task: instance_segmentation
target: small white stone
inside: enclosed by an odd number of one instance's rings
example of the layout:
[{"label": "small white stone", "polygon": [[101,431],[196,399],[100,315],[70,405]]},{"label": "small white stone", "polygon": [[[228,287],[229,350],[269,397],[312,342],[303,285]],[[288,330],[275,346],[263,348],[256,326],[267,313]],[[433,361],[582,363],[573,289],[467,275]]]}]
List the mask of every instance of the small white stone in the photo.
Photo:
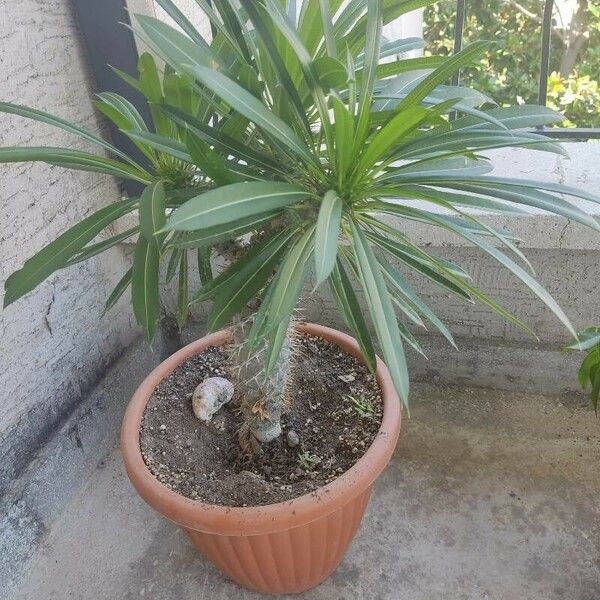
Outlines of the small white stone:
[{"label": "small white stone", "polygon": [[212,417],[221,407],[232,399],[234,392],[234,385],[228,380],[221,377],[209,377],[197,386],[192,396],[192,406],[195,416],[199,419],[209,423]]},{"label": "small white stone", "polygon": [[289,430],[286,435],[288,447],[294,447],[298,446],[300,442],[298,434],[293,430]]},{"label": "small white stone", "polygon": [[350,374],[344,375],[338,375],[338,379],[339,379],[344,382],[347,383],[355,381],[355,375],[351,373]]}]

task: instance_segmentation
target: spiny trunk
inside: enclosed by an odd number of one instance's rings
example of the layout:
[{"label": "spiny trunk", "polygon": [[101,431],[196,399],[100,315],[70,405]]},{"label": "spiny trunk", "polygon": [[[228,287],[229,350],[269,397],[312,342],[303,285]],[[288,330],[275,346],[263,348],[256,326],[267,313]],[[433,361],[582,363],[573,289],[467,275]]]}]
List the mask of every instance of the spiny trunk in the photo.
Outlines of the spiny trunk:
[{"label": "spiny trunk", "polygon": [[243,447],[252,441],[244,438],[249,433],[260,442],[268,442],[277,438],[281,433],[281,416],[287,404],[292,370],[293,340],[294,333],[293,326],[289,328],[277,363],[269,375],[265,377],[264,364],[265,345],[263,344],[257,349],[250,349],[247,343],[248,335],[254,319],[254,314],[237,320],[232,327],[233,340],[230,349],[230,370],[235,389],[236,397],[244,414],[244,425],[240,438]]}]

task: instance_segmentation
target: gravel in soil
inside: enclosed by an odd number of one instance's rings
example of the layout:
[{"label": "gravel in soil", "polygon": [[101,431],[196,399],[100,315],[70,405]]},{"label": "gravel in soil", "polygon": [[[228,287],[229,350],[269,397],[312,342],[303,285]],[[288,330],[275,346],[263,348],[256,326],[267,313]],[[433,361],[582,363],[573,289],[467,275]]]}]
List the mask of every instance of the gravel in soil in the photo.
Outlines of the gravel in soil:
[{"label": "gravel in soil", "polygon": [[241,452],[237,435],[241,422],[240,410],[233,402],[225,405],[208,424],[197,420],[192,412],[191,398],[194,388],[208,376],[226,376],[226,351],[213,347],[183,362],[171,375],[158,385],[147,405],[142,422],[140,444],[145,463],[160,482],[180,494],[195,500],[229,506],[257,506],[289,500],[322,487],[349,469],[364,453],[376,436],[382,419],[383,407],[379,386],[363,364],[334,345],[318,337],[301,335],[295,362],[291,406],[282,418],[283,434],[275,441],[262,445],[262,455],[250,459]]}]

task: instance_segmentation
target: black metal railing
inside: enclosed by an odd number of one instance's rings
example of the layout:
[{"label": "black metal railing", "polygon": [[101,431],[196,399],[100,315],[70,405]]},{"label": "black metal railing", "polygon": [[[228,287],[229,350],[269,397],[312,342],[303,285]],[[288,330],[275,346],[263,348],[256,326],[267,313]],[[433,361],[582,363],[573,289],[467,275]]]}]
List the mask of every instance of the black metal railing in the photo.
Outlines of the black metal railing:
[{"label": "black metal railing", "polygon": [[[547,102],[548,81],[550,62],[550,55],[552,23],[554,0],[545,0],[541,28],[541,35],[542,43],[540,61],[540,73],[538,89],[538,104],[545,106]],[[535,129],[535,132],[554,138],[579,140],[600,139],[600,128],[587,128],[541,127]],[[454,32],[454,53],[460,51],[462,47],[466,6],[466,0],[457,0],[457,7]],[[453,76],[452,85],[458,85],[460,78],[460,71]]]}]

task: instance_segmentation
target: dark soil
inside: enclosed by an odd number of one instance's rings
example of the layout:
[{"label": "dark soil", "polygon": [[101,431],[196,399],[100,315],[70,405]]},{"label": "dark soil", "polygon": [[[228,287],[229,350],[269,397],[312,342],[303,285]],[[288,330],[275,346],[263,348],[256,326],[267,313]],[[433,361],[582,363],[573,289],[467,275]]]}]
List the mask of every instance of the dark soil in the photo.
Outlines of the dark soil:
[{"label": "dark soil", "polygon": [[[141,449],[146,465],[159,481],[169,488],[187,497],[210,503],[231,506],[263,505],[288,500],[313,491],[325,485],[347,470],[362,456],[377,434],[382,419],[382,402],[379,389],[374,378],[360,362],[335,346],[317,337],[301,336],[296,360],[291,407],[283,417],[283,434],[275,441],[262,445],[263,454],[250,459],[241,452],[237,435],[241,422],[237,406],[232,402],[224,406],[208,425],[196,419],[191,409],[191,397],[195,387],[208,376],[225,376],[225,353],[221,349],[211,348],[183,363],[157,387],[146,408],[141,428]],[[290,447],[287,434],[291,430],[297,434],[300,444]]]}]

